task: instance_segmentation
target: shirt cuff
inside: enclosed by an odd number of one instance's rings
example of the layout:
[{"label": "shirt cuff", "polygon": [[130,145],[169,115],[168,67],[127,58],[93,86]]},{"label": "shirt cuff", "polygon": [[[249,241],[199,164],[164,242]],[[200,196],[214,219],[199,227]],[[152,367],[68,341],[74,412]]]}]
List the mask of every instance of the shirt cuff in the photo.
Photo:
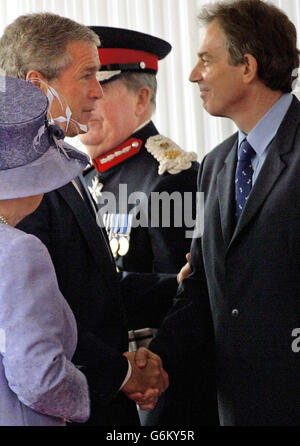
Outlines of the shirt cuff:
[{"label": "shirt cuff", "polygon": [[131,365],[129,360],[127,358],[128,364],[128,370],[125,378],[119,390],[121,390],[126,384],[130,378],[131,377],[132,369]]}]

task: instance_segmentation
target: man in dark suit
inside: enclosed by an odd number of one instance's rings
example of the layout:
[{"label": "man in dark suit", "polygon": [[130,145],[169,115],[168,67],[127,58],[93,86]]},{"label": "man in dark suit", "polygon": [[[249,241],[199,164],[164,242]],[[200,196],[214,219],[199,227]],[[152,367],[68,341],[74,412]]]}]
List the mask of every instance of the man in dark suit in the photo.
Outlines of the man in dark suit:
[{"label": "man in dark suit", "polygon": [[[49,250],[56,272],[60,289],[73,310],[78,326],[78,345],[73,360],[87,377],[91,395],[91,417],[87,424],[94,425],[138,425],[139,421],[134,401],[141,402],[142,407],[151,408],[160,393],[167,387],[168,381],[159,358],[144,350],[138,353],[128,352],[128,337],[119,280],[114,261],[105,236],[97,225],[93,208],[88,205],[88,196],[80,180],[76,181],[45,195],[40,207],[28,218],[23,220],[19,227],[41,239]],[[96,76],[99,66],[97,47],[99,39],[90,29],[68,19],[49,13],[43,13],[19,17],[16,21],[7,27],[0,41],[0,65],[7,75],[28,79],[44,90],[50,101],[49,117],[60,122],[67,136],[74,136],[85,128],[96,100],[102,98],[102,91]],[[56,135],[58,145],[63,132]]]},{"label": "man in dark suit", "polygon": [[[291,94],[299,65],[296,29],[285,14],[274,6],[258,0],[241,0],[211,5],[203,9],[199,17],[205,28],[198,55],[200,59],[190,75],[190,81],[198,83],[205,110],[212,115],[230,117],[240,130],[221,144],[205,157],[200,168],[197,189],[204,193],[205,204],[203,237],[193,240],[191,251],[192,274],[184,281],[177,305],[164,321],[161,331],[150,347],[161,354],[172,381],[179,374],[184,374],[192,362],[203,375],[203,388],[214,385],[206,371],[208,362],[212,372],[216,371],[216,383],[220,421],[221,425],[300,425],[300,390],[299,381],[300,357],[295,345],[300,309],[300,238],[299,233],[300,205],[300,102]],[[184,303],[184,296],[191,298],[192,302]],[[176,351],[170,347],[176,344]]]}]

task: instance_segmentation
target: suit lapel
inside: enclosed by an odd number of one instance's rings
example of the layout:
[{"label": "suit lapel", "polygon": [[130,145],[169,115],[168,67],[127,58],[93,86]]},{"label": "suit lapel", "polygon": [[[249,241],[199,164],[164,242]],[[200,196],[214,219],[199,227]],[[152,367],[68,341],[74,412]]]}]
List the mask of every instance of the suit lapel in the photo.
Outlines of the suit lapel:
[{"label": "suit lapel", "polygon": [[118,281],[115,264],[112,258],[111,253],[107,245],[101,228],[99,228],[87,208],[86,204],[82,199],[73,185],[70,183],[65,186],[57,190],[71,209],[77,221],[89,248],[92,253],[96,263],[98,264],[99,270],[103,272],[102,279],[106,280],[107,287],[112,291],[113,295],[116,294],[116,284]]},{"label": "suit lapel", "polygon": [[226,246],[229,245],[234,231],[235,223],[235,202],[234,183],[235,173],[237,158],[237,141],[236,141],[225,160],[224,165],[217,177],[217,181],[219,205],[220,209],[221,221],[223,236]]},{"label": "suit lapel", "polygon": [[298,100],[295,97],[269,149],[269,152],[251,192],[243,213],[242,214],[235,229],[230,245],[231,245],[241,232],[255,216],[270,193],[281,174],[286,167],[286,163],[284,161],[284,155],[294,149],[293,144],[295,133],[300,122],[300,105]]},{"label": "suit lapel", "polygon": [[296,131],[300,123],[300,103],[295,97],[279,129],[277,134],[270,147],[268,155],[251,192],[245,208],[236,226],[235,223],[235,174],[237,159],[237,136],[233,135],[229,142],[229,149],[231,144],[235,141],[233,146],[225,160],[224,165],[217,177],[218,195],[223,236],[227,248],[229,249],[231,245],[255,216],[261,207],[285,168],[286,164],[284,160],[284,155],[292,150]]}]

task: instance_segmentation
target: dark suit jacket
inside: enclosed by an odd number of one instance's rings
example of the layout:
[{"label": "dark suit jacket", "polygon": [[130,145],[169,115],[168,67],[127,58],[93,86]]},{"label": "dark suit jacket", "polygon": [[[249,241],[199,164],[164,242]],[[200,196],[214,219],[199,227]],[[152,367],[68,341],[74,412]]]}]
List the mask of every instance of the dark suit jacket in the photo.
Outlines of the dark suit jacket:
[{"label": "dark suit jacket", "polygon": [[126,375],[128,368],[127,360],[121,354],[128,349],[127,327],[124,315],[120,284],[113,259],[93,216],[71,183],[55,191],[46,194],[39,208],[19,224],[19,228],[40,238],[49,250],[56,272],[60,290],[73,310],[78,326],[78,346],[72,361],[81,368],[88,380],[91,396],[91,418],[87,424],[98,425],[128,425],[139,424],[135,404],[118,391]]},{"label": "dark suit jacket", "polygon": [[116,266],[109,247],[106,233],[100,229],[96,223],[94,211],[91,207],[83,185],[77,178],[77,182],[86,201],[84,202],[71,183],[55,191],[45,194],[41,204],[37,210],[21,222],[18,227],[26,232],[36,235],[47,246],[54,265],[60,289],[74,313],[78,327],[78,344],[72,361],[79,366],[88,379],[91,396],[91,417],[87,424],[94,425],[135,425],[139,423],[135,404],[118,391],[126,375],[128,368],[127,360],[122,355],[128,348],[128,326],[126,314],[132,314],[133,321],[137,317],[147,327],[160,322],[161,315],[153,315],[152,307],[159,304],[164,314],[170,306],[177,289],[176,275],[125,273],[121,274],[116,272]]},{"label": "dark suit jacket", "polygon": [[[300,415],[300,387],[299,383],[300,357],[292,348],[292,331],[299,326],[300,302],[300,232],[300,103],[295,97],[272,143],[266,160],[250,194],[246,207],[236,227],[234,220],[234,180],[237,152],[237,134],[231,137],[206,156],[199,171],[198,188],[205,193],[205,225],[202,239],[195,239],[192,244],[192,263],[193,273],[184,283],[183,300],[185,295],[191,297],[193,302],[185,305],[182,300],[165,321],[162,330],[151,347],[161,353],[168,369],[176,376],[176,361],[191,363],[196,358],[196,366],[204,369],[207,359],[211,365],[215,359],[204,348],[214,342],[216,357],[217,384],[220,420],[223,425],[299,425]],[[179,348],[175,351],[169,347],[174,344]]]}]

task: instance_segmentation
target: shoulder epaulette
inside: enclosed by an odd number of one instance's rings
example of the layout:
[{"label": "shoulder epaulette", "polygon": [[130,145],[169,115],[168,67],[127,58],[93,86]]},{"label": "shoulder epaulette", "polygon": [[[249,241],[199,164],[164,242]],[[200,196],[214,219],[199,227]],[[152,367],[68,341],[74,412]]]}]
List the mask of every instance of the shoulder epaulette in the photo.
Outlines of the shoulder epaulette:
[{"label": "shoulder epaulette", "polygon": [[146,148],[153,156],[159,163],[158,173],[161,175],[167,172],[171,174],[176,174],[191,167],[193,161],[197,161],[197,154],[194,152],[187,152],[181,149],[175,142],[168,138],[162,135],[154,135],[154,136],[149,137],[145,145]]}]

